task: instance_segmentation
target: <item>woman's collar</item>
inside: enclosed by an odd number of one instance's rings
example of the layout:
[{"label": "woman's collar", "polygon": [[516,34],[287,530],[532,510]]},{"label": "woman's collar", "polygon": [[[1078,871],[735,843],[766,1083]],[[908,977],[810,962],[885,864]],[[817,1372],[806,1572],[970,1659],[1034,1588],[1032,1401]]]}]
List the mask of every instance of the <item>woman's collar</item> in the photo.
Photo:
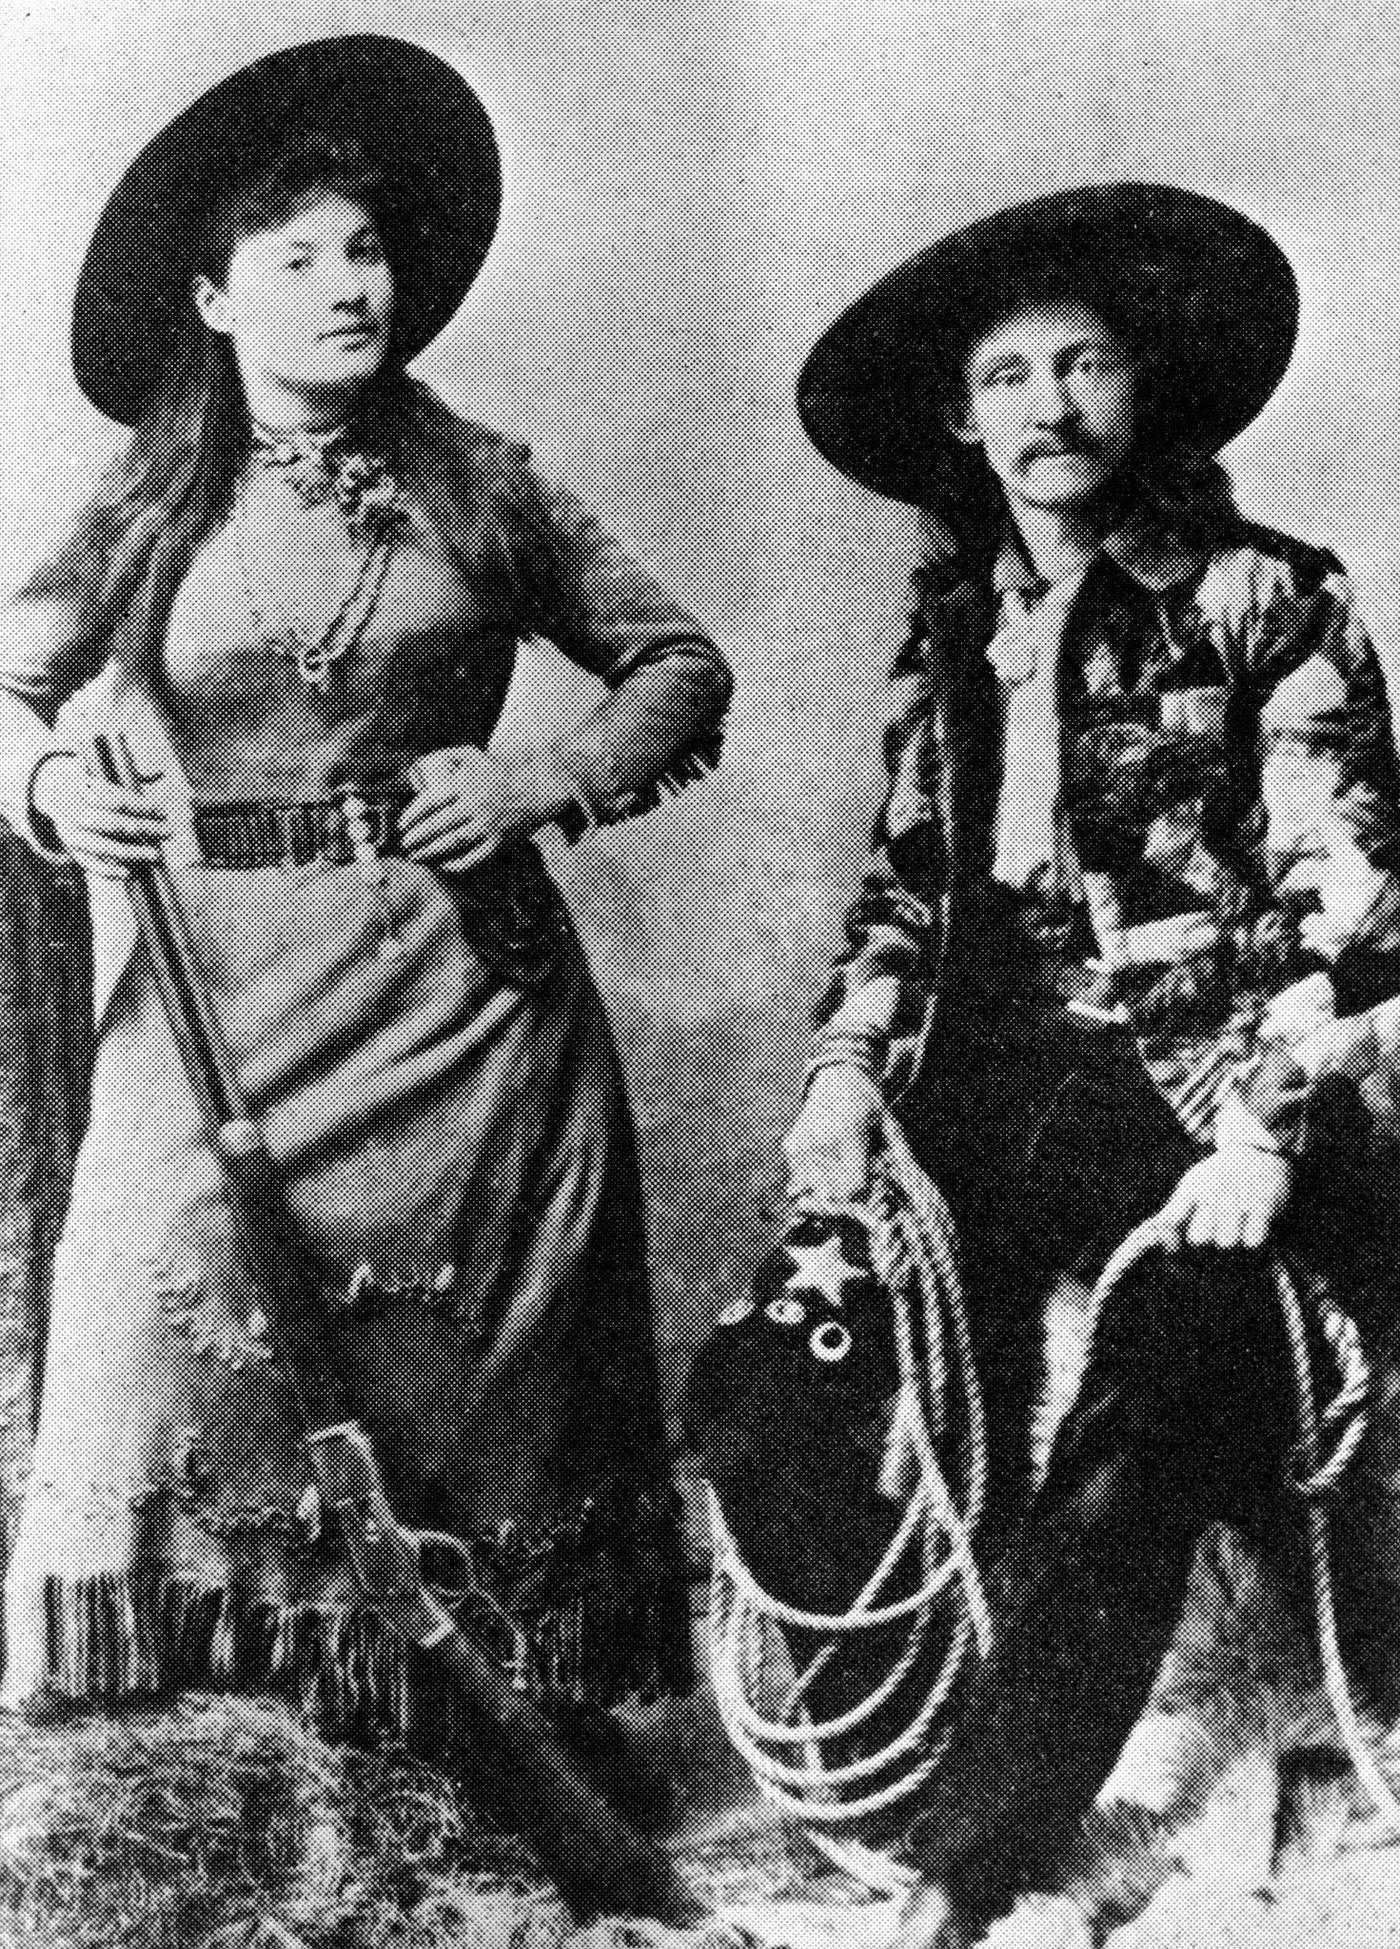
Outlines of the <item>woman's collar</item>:
[{"label": "woman's collar", "polygon": [[362,536],[380,530],[399,517],[397,478],[386,455],[362,442],[352,421],[329,429],[271,429],[249,421],[250,454],[252,462],[280,480],[308,506],[333,500],[339,506],[351,535]]},{"label": "woman's collar", "polygon": [[312,463],[326,464],[330,455],[337,449],[347,449],[351,443],[351,423],[347,418],[328,428],[291,427],[274,429],[253,419],[249,421],[250,444],[255,455],[267,465],[276,467]]}]

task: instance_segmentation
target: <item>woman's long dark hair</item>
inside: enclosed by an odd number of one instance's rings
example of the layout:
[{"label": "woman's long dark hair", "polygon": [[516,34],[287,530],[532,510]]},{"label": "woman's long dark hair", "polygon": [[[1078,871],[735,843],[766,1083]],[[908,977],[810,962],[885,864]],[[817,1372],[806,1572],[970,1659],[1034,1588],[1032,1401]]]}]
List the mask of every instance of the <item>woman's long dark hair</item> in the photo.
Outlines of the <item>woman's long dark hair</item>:
[{"label": "woman's long dark hair", "polygon": [[[155,395],[122,453],[109,465],[65,540],[27,581],[20,598],[60,602],[80,623],[95,668],[110,650],[149,671],[173,592],[199,544],[230,511],[235,483],[249,448],[248,417],[229,341],[201,324],[191,299]],[[355,407],[355,440],[413,478],[429,517],[463,554],[489,538],[489,505],[512,450],[465,427],[431,392],[391,359],[365,387]],[[223,285],[234,249],[242,239],[286,222],[310,201],[337,194],[359,205],[384,233],[384,178],[358,145],[314,134],[278,158],[216,209],[193,258],[191,272]]]}]

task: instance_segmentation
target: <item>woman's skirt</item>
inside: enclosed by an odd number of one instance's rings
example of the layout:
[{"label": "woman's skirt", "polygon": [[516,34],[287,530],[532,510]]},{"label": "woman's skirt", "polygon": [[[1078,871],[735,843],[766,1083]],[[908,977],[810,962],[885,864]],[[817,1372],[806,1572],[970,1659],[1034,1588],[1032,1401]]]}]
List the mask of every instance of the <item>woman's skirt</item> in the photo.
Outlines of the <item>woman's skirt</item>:
[{"label": "woman's skirt", "polygon": [[[479,1612],[534,1691],[558,1702],[600,1704],[682,1688],[689,1670],[685,1583],[661,1436],[635,1145],[610,1034],[578,944],[533,848],[456,883],[406,860],[299,869],[189,870],[177,884],[244,1092],[282,1170],[285,1196],[328,1278],[304,1303],[329,1310],[340,1372],[380,1458],[398,1519],[467,1544]],[[100,1027],[90,1124],[56,1261],[47,1368],[32,1472],[5,1594],[6,1699],[116,1700],[186,1686],[286,1690],[308,1702],[331,1735],[416,1730],[414,1662],[358,1598],[333,1518],[318,1498],[215,1156],[205,1138],[142,949],[135,951]]]}]

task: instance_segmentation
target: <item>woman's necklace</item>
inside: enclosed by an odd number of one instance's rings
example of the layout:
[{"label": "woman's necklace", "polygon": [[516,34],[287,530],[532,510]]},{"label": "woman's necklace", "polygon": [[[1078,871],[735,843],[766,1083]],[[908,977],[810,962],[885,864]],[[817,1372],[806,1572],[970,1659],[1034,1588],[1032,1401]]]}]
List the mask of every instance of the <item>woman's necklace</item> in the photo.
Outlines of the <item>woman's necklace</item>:
[{"label": "woman's necklace", "polygon": [[333,503],[342,518],[346,539],[359,549],[359,558],[346,593],[320,631],[311,631],[271,592],[258,586],[249,506],[251,485],[245,478],[235,495],[232,524],[244,595],[255,626],[276,649],[294,663],[301,680],[324,693],[328,691],[333,671],[359,644],[382,589],[401,516],[397,501],[398,487],[383,458],[349,450],[343,427],[321,435],[302,431],[277,433],[254,425],[251,458],[253,468],[282,483],[305,509]]}]

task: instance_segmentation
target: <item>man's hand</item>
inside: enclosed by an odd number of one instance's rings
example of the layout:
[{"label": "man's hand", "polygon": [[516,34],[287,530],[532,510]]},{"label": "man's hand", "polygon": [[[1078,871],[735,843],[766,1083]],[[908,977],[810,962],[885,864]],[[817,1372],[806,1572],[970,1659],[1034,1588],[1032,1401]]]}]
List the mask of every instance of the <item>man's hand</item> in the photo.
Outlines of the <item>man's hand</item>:
[{"label": "man's hand", "polygon": [[1233,1250],[1258,1250],[1264,1245],[1287,1204],[1293,1188],[1294,1168],[1288,1156],[1240,1145],[1217,1151],[1188,1168],[1160,1216],[1162,1243],[1168,1251],[1188,1246]]},{"label": "man's hand", "polygon": [[830,1203],[842,1203],[865,1197],[869,1191],[884,1111],[884,1097],[875,1079],[857,1067],[836,1064],[819,1069],[812,1080],[799,1115],[783,1146],[790,1174],[790,1195]]}]

